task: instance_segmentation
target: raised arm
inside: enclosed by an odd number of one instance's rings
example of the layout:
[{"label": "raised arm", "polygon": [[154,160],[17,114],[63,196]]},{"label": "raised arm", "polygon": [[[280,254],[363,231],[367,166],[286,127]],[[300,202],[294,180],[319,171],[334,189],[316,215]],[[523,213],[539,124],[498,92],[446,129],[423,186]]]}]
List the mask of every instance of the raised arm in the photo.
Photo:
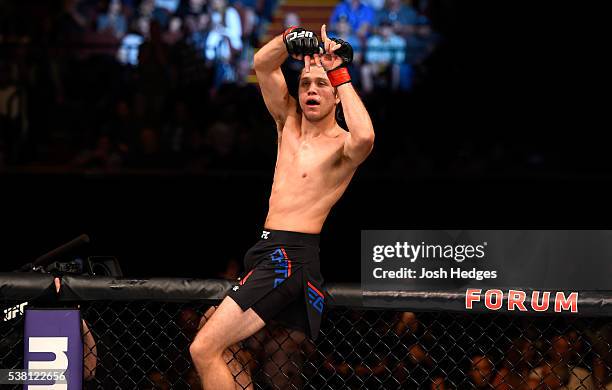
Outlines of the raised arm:
[{"label": "raised arm", "polygon": [[340,99],[346,124],[349,130],[349,134],[346,138],[344,146],[344,155],[355,164],[359,164],[364,161],[373,149],[374,137],[374,129],[369,114],[351,83],[346,83],[339,86],[337,89]]},{"label": "raised arm", "polygon": [[293,99],[289,94],[285,79],[280,67],[287,58],[288,54],[281,34],[262,47],[254,56],[254,68],[264,101],[268,110],[276,122],[278,131],[281,131],[284,125],[291,102]]},{"label": "raised arm", "polygon": [[373,148],[374,138],[374,129],[369,114],[352,85],[346,65],[352,61],[353,51],[349,43],[338,39],[331,39],[327,37],[325,24],[321,29],[321,35],[325,49],[325,53],[317,59],[318,63],[326,69],[328,77],[331,83],[337,90],[342,106],[344,116],[349,132],[344,145],[344,155],[353,163],[357,165],[364,161]]},{"label": "raised arm", "polygon": [[303,59],[306,66],[310,67],[310,55],[318,52],[318,40],[315,34],[298,27],[293,27],[286,30],[285,33],[274,38],[260,49],[254,57],[254,67],[266,106],[276,122],[278,131],[282,130],[289,110],[295,109],[296,102],[289,94],[285,79],[280,68],[290,53],[295,59]]}]

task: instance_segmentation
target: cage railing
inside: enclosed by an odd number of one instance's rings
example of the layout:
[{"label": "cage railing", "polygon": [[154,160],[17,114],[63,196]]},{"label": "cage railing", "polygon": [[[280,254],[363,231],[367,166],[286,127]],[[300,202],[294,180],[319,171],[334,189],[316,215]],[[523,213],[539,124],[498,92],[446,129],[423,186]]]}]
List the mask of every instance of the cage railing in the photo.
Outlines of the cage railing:
[{"label": "cage railing", "polygon": [[[239,388],[250,389],[612,389],[612,293],[608,291],[582,291],[578,293],[577,311],[550,312],[492,311],[481,304],[466,310],[466,291],[363,292],[357,284],[327,284],[326,308],[320,335],[314,342],[299,332],[271,324],[251,337],[225,351],[224,356]],[[106,389],[179,389],[202,388],[189,354],[189,344],[231,286],[230,281],[162,278],[140,279],[116,279],[105,277],[63,276],[59,294],[50,274],[0,274],[0,299],[4,316],[0,329],[0,368],[23,368],[23,311],[30,307],[80,307],[83,319],[84,361],[84,387]],[[398,309],[385,309],[375,305],[376,299],[393,300]]]}]

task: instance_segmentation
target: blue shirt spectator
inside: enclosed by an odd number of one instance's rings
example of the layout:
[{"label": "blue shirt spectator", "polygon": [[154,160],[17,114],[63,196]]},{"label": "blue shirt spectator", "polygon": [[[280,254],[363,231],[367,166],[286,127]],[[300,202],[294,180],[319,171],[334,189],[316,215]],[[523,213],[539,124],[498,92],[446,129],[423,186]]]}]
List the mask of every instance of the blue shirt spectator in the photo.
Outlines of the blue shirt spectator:
[{"label": "blue shirt spectator", "polygon": [[97,21],[97,30],[101,32],[107,31],[114,35],[116,38],[121,39],[127,32],[128,27],[127,20],[123,12],[121,0],[112,0],[109,4],[107,12],[98,16]]},{"label": "blue shirt spectator", "polygon": [[403,4],[402,0],[388,0],[384,8],[377,13],[375,22],[376,26],[380,26],[384,21],[391,23],[396,34],[405,35],[411,33],[414,28],[414,26],[417,22],[418,15],[415,9],[408,5]]},{"label": "blue shirt spectator", "polygon": [[345,0],[337,5],[334,10],[330,19],[330,26],[333,31],[337,22],[342,18],[346,18],[352,29],[358,36],[363,37],[367,36],[370,28],[375,23],[375,13],[374,9],[364,3],[360,0]]},{"label": "blue shirt spectator", "polygon": [[177,10],[180,4],[180,0],[155,0],[155,7],[157,8],[164,9],[168,12],[172,14],[174,14]]},{"label": "blue shirt spectator", "polygon": [[390,88],[395,91],[400,88],[402,79],[401,74],[404,66],[406,43],[402,37],[395,34],[390,23],[384,22],[380,27],[378,32],[368,39],[365,55],[365,64],[362,65],[362,85],[364,93],[369,93],[373,91],[376,85],[382,82],[386,83],[386,88]]},{"label": "blue shirt spectator", "polygon": [[360,39],[353,32],[350,25],[346,19],[347,18],[340,18],[336,24],[334,32],[330,37],[341,39],[350,43],[353,49],[354,55],[354,63],[359,64],[361,63],[363,54],[363,50]]},{"label": "blue shirt spectator", "polygon": [[368,5],[373,8],[376,12],[380,10],[384,7],[385,3],[385,0],[361,0],[367,5]]},{"label": "blue shirt spectator", "polygon": [[383,34],[379,35],[373,35],[367,42],[367,50],[365,56],[366,62],[377,64],[398,64],[404,62],[406,42],[402,37],[394,34]]}]

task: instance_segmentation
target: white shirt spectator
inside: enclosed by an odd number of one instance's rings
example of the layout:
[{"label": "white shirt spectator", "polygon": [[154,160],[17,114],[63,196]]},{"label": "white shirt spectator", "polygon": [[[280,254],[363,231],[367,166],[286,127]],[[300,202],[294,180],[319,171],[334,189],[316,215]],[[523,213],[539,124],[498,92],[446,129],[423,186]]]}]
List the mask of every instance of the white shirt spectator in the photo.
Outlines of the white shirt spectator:
[{"label": "white shirt spectator", "polygon": [[210,60],[217,58],[227,60],[231,57],[231,51],[227,40],[234,50],[242,50],[242,29],[241,20],[238,12],[232,7],[228,7],[225,11],[225,24],[222,24],[223,18],[219,12],[213,12],[211,15],[211,29],[208,35],[206,43],[206,58]]},{"label": "white shirt spectator", "polygon": [[118,61],[123,64],[127,64],[131,65],[136,66],[138,65],[138,61],[139,47],[144,41],[143,37],[137,34],[131,34],[126,35],[122,40],[121,44],[118,50],[117,57]]}]

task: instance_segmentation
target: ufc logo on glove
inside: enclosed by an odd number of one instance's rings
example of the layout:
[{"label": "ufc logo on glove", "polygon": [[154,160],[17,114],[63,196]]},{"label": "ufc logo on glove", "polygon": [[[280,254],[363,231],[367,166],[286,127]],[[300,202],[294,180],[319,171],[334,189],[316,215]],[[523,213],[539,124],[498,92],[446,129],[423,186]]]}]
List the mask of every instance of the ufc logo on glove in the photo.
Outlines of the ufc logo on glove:
[{"label": "ufc logo on glove", "polygon": [[286,35],[286,40],[289,41],[300,38],[310,38],[314,35],[312,31],[308,31],[304,30],[303,31],[299,31],[291,32]]}]

